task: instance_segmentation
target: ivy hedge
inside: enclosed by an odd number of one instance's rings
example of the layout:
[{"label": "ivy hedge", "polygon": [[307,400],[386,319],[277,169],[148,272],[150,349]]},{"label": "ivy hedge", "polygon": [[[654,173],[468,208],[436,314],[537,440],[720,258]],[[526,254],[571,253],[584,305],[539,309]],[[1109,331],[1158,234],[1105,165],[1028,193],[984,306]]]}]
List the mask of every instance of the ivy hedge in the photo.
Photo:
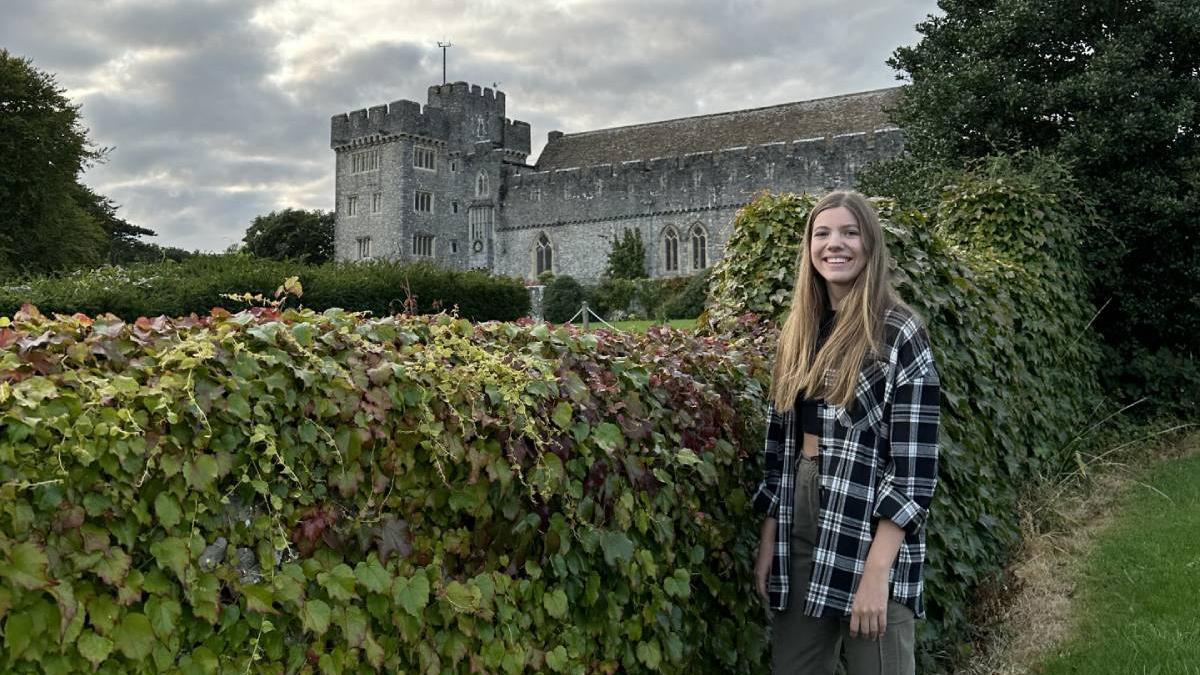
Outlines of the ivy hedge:
[{"label": "ivy hedge", "polygon": [[240,309],[222,295],[230,292],[268,294],[285,278],[298,276],[306,289],[305,304],[316,311],[336,307],[382,315],[398,313],[434,313],[456,307],[460,316],[474,320],[513,320],[529,313],[529,295],[520,280],[493,276],[481,271],[456,271],[430,263],[404,263],[377,261],[316,265],[265,259],[242,254],[201,255],[179,262],[143,263],[120,267],[105,267],[60,277],[48,277],[0,286],[0,314],[11,315],[28,302],[46,313],[82,313],[92,316],[108,312],[131,322],[142,316],[169,316],[206,315],[213,306]]},{"label": "ivy hedge", "polygon": [[736,335],[699,337],[665,328],[640,333],[591,332],[522,323],[475,323],[445,315],[373,319],[333,309],[320,313],[269,306],[183,318],[45,317],[30,307],[0,321],[0,604],[6,673],[376,672],[759,673],[765,668],[763,612],[748,583],[755,544],[747,493],[757,479],[757,447],[739,442],[761,433],[768,333],[764,325],[741,324]]},{"label": "ivy hedge", "polygon": [[[1086,277],[1080,255],[1080,237],[1095,216],[1064,169],[1045,159],[1031,165],[998,158],[978,164],[946,185],[936,206],[926,212],[898,209],[892,202],[878,201],[900,294],[926,321],[938,363],[943,392],[940,485],[931,511],[927,576],[930,621],[920,624],[924,655],[950,656],[965,647],[972,593],[1000,570],[1018,538],[1016,501],[1035,475],[1054,475],[1074,465],[1082,432],[1096,419],[1103,402],[1098,385],[1098,342],[1088,327],[1094,311],[1087,300]],[[746,310],[781,320],[790,302],[795,263],[813,196],[764,195],[740,211],[725,257],[714,270],[706,319],[718,324]]]}]

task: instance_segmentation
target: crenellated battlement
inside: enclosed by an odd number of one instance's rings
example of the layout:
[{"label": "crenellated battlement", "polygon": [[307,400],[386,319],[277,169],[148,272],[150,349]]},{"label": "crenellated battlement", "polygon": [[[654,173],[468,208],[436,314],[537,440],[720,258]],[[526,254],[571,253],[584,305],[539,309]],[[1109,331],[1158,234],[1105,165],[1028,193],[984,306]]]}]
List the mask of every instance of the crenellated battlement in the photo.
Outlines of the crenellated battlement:
[{"label": "crenellated battlement", "polygon": [[337,148],[350,143],[357,139],[377,135],[407,134],[445,140],[447,134],[448,118],[445,111],[428,105],[423,108],[419,103],[408,100],[398,100],[386,105],[380,105],[331,116],[331,148]]}]

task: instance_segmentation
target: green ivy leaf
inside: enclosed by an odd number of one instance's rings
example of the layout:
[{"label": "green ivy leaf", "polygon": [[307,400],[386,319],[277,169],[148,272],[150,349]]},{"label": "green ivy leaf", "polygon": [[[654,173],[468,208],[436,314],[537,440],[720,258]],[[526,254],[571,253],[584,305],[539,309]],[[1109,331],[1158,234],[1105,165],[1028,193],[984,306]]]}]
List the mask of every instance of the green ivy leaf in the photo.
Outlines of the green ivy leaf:
[{"label": "green ivy leaf", "polygon": [[28,648],[33,641],[34,623],[32,614],[27,612],[18,612],[10,616],[5,623],[5,646],[9,659],[14,660],[20,657]]},{"label": "green ivy leaf", "polygon": [[428,605],[430,588],[427,577],[421,572],[411,578],[397,577],[393,584],[392,594],[394,601],[401,605],[404,610],[414,617],[420,617],[424,608]]},{"label": "green ivy leaf", "polygon": [[391,576],[388,571],[381,566],[377,557],[372,553],[366,561],[357,563],[354,574],[357,580],[367,591],[375,593],[384,593],[391,587],[392,581]]},{"label": "green ivy leaf", "polygon": [[174,632],[175,626],[182,614],[181,604],[170,598],[152,597],[146,601],[144,608],[146,614],[155,633],[159,639],[164,641]]},{"label": "green ivy leaf", "polygon": [[564,646],[558,645],[552,650],[548,651],[545,655],[546,665],[556,672],[561,672],[565,670],[567,666],[568,655]]},{"label": "green ivy leaf", "polygon": [[175,528],[181,521],[182,517],[182,511],[176,499],[169,493],[164,491],[159,493],[156,497],[154,502],[155,510],[160,523],[168,530]]},{"label": "green ivy leaf", "polygon": [[447,600],[450,602],[454,610],[467,613],[473,612],[477,609],[481,594],[479,590],[457,581],[452,581],[447,585],[445,593]]},{"label": "green ivy leaf", "polygon": [[652,670],[658,670],[661,660],[661,654],[660,649],[656,641],[651,640],[647,642],[639,642],[636,649],[637,659]]},{"label": "green ivy leaf", "polygon": [[184,539],[176,537],[170,537],[151,544],[150,551],[159,566],[174,572],[181,582],[186,582],[185,575],[189,564],[190,554],[188,544]]},{"label": "green ivy leaf", "polygon": [[108,584],[116,587],[121,585],[129,571],[132,561],[131,557],[123,550],[117,547],[111,547],[97,564],[94,569],[99,576]]},{"label": "green ivy leaf", "polygon": [[571,405],[564,401],[560,401],[555,407],[552,416],[552,420],[559,428],[566,429],[570,425],[573,415],[573,410]]},{"label": "green ivy leaf", "polygon": [[618,425],[608,422],[602,422],[594,427],[592,431],[592,436],[600,447],[606,451],[611,452],[623,448],[625,444],[625,439]]},{"label": "green ivy leaf", "polygon": [[204,454],[198,456],[192,461],[184,464],[184,477],[191,489],[201,493],[209,491],[218,475],[219,467],[215,458],[210,455]]},{"label": "green ivy leaf", "polygon": [[543,605],[550,616],[556,619],[562,619],[566,616],[568,608],[568,599],[565,593],[562,589],[557,589],[552,592],[548,593],[543,596]]},{"label": "green ivy leaf", "polygon": [[279,612],[273,608],[274,595],[269,587],[258,584],[245,584],[240,589],[242,594],[246,600],[246,611],[270,614],[276,614]]},{"label": "green ivy leaf", "polygon": [[313,599],[305,602],[301,609],[300,616],[305,630],[322,636],[327,630],[329,626],[331,615],[331,610],[328,604],[321,600]]},{"label": "green ivy leaf", "polygon": [[606,563],[611,566],[615,566],[618,561],[623,560],[631,560],[633,555],[633,542],[623,532],[617,532],[609,531],[600,536],[600,545],[602,549]]},{"label": "green ivy leaf", "polygon": [[48,559],[42,548],[31,542],[22,542],[12,547],[9,552],[8,559],[0,564],[0,576],[8,579],[15,585],[28,590],[36,590],[45,587],[48,583],[46,575],[46,569],[48,565]]},{"label": "green ivy leaf", "polygon": [[107,638],[100,636],[89,630],[85,630],[76,641],[76,645],[80,654],[95,668],[105,661],[111,653],[114,646],[113,642]]},{"label": "green ivy leaf", "polygon": [[358,597],[355,591],[355,585],[356,579],[354,571],[347,565],[343,563],[336,566],[329,572],[322,572],[317,575],[317,581],[329,594],[331,599],[338,601],[347,601]]},{"label": "green ivy leaf", "polygon": [[138,613],[130,613],[124,617],[111,633],[113,644],[121,652],[134,661],[141,661],[150,655],[157,642],[150,622],[144,614]]},{"label": "green ivy leaf", "polygon": [[361,609],[356,606],[348,606],[345,610],[342,624],[342,628],[347,645],[351,648],[357,648],[361,647],[367,636],[367,618]]}]

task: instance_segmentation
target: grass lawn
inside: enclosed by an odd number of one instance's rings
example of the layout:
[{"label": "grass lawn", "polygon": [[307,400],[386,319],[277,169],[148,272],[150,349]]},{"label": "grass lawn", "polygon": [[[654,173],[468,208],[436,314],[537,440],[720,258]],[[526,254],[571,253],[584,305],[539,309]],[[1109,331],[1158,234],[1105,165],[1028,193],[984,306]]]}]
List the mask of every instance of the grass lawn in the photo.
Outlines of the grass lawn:
[{"label": "grass lawn", "polygon": [[[612,322],[613,327],[622,331],[645,332],[652,325],[657,325],[665,323],[675,328],[686,329],[694,329],[696,324],[696,319],[681,319],[662,322],[648,320]],[[597,321],[590,322],[590,328],[604,328],[603,324]]]},{"label": "grass lawn", "polygon": [[1145,485],[1134,485],[1110,529],[1103,533],[1084,565],[1084,573],[1077,588],[1075,615],[1079,620],[1071,638],[1051,654],[1035,672],[1049,674],[1200,673],[1200,456],[1160,463],[1143,478]]}]

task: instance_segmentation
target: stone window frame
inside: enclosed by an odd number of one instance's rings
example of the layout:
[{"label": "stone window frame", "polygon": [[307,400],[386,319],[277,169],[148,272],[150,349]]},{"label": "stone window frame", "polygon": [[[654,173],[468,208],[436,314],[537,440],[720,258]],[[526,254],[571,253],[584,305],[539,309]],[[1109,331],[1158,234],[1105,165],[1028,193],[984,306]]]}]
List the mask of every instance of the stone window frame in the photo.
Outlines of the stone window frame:
[{"label": "stone window frame", "polygon": [[376,149],[362,151],[351,153],[351,174],[358,174],[378,170],[381,164],[380,159],[380,151]]},{"label": "stone window frame", "polygon": [[540,231],[534,241],[534,245],[531,253],[532,255],[533,268],[535,276],[539,275],[546,271],[554,272],[554,246],[547,233]]},{"label": "stone window frame", "polygon": [[434,206],[434,197],[433,193],[428,191],[416,190],[414,196],[413,208],[415,213],[432,213]]},{"label": "stone window frame", "polygon": [[670,273],[677,273],[680,271],[679,264],[679,247],[680,239],[677,228],[672,224],[666,226],[663,231],[661,238],[662,245],[659,249],[664,271]]},{"label": "stone window frame", "polygon": [[426,171],[436,172],[436,152],[434,148],[415,144],[413,154],[413,164],[414,168]]},{"label": "stone window frame", "polygon": [[435,236],[427,232],[420,231],[413,234],[412,242],[412,255],[418,257],[434,257]]},{"label": "stone window frame", "polygon": [[475,187],[475,197],[486,197],[490,192],[490,178],[485,170],[480,170],[476,176]]},{"label": "stone window frame", "polygon": [[358,194],[348,195],[346,199],[346,216],[357,216]]},{"label": "stone window frame", "polygon": [[697,271],[705,269],[709,266],[708,245],[709,239],[707,229],[701,222],[697,221],[692,224],[689,228],[689,238],[690,242],[692,270]]},{"label": "stone window frame", "polygon": [[382,199],[382,192],[376,192],[372,194],[371,209],[371,213],[378,213],[381,211]]},{"label": "stone window frame", "polygon": [[358,259],[361,260],[369,259],[371,256],[371,237],[366,236],[356,238],[356,242],[358,246]]},{"label": "stone window frame", "polygon": [[494,223],[494,212],[491,206],[473,207],[469,209],[468,217],[470,233],[470,238],[472,242],[483,241],[488,235],[488,231]]}]

